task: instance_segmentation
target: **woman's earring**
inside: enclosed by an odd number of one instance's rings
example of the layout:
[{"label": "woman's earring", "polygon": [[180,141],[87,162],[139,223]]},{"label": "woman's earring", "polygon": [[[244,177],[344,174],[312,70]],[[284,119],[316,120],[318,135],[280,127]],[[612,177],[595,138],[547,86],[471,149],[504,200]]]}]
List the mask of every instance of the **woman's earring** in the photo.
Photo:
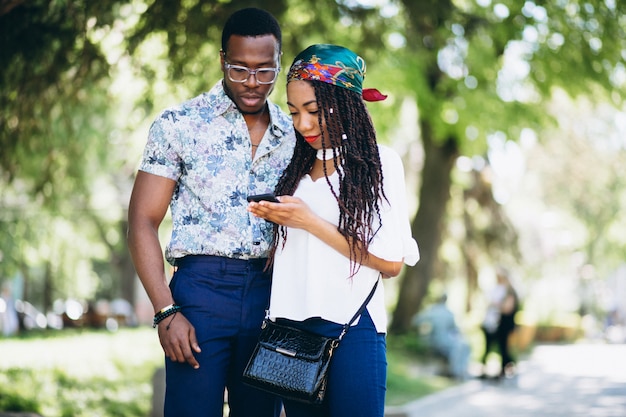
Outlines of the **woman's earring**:
[{"label": "woman's earring", "polygon": [[347,136],[344,132],[342,135],[342,139],[343,141],[347,141]]},{"label": "woman's earring", "polygon": [[329,108],[329,113],[332,114],[333,114],[333,110],[334,112],[333,108]]}]

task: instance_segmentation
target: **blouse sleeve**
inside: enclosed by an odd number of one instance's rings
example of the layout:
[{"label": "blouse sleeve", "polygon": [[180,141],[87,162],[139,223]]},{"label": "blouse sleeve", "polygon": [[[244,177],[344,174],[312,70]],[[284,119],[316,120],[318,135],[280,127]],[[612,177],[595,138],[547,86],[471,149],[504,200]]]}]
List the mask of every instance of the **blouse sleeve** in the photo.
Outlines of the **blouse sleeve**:
[{"label": "blouse sleeve", "polygon": [[379,146],[380,155],[383,174],[383,188],[388,201],[382,200],[381,205],[381,225],[370,243],[369,252],[378,257],[390,261],[398,261],[403,260],[405,264],[412,266],[416,264],[420,257],[417,243],[411,234],[405,183],[404,170],[402,161],[398,154],[390,148],[383,146]]}]

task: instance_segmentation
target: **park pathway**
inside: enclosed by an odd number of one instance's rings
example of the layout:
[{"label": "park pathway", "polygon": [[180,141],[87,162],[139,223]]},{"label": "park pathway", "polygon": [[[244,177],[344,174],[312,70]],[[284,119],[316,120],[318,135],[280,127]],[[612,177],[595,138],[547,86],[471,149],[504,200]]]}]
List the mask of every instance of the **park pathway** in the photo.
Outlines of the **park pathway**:
[{"label": "park pathway", "polygon": [[530,357],[519,363],[517,376],[497,381],[473,379],[463,384],[420,399],[400,407],[389,407],[385,417],[576,417],[626,417],[626,344],[578,343],[569,345],[541,345],[534,348]]}]

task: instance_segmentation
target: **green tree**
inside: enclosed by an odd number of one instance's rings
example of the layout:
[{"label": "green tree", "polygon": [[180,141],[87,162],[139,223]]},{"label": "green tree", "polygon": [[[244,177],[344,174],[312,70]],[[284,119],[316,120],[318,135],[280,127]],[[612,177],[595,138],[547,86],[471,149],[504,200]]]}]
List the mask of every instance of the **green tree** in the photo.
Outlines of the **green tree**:
[{"label": "green tree", "polygon": [[119,16],[121,2],[57,1],[6,1],[0,3],[0,145],[0,185],[2,192],[0,199],[0,277],[7,278],[21,272],[26,281],[26,296],[47,310],[55,296],[86,296],[94,291],[75,284],[82,281],[93,282],[85,277],[92,274],[89,260],[105,257],[100,243],[95,237],[100,228],[115,228],[115,221],[93,206],[92,197],[101,190],[101,179],[119,162],[111,151],[112,127],[109,88],[109,63],[100,43],[93,39],[94,32],[111,27]]},{"label": "green tree", "polygon": [[617,112],[606,104],[595,105],[588,100],[571,101],[559,94],[550,107],[559,121],[558,127],[553,130],[554,139],[533,152],[530,161],[544,179],[541,191],[543,201],[547,206],[566,213],[579,222],[585,232],[579,249],[584,255],[583,262],[593,266],[597,277],[607,276],[622,262],[626,239],[621,231],[626,221],[626,215],[623,210],[626,205],[626,179],[620,175],[621,167],[626,165],[626,150],[623,135],[626,127],[622,126],[622,130],[605,128],[616,125]]},{"label": "green tree", "polygon": [[625,95],[624,66],[626,59],[625,2],[585,1],[505,1],[494,3],[490,1],[462,2],[419,0],[402,0],[407,18],[406,30],[407,48],[413,59],[408,61],[417,69],[413,86],[420,111],[419,123],[425,156],[419,200],[419,208],[413,223],[413,232],[422,247],[422,260],[403,276],[399,297],[391,325],[391,331],[401,332],[407,329],[425,294],[434,274],[450,190],[450,180],[455,161],[459,155],[479,155],[485,152],[490,134],[503,133],[508,140],[517,140],[523,127],[536,129],[548,122],[545,115],[545,99],[550,97],[554,87],[560,87],[570,94],[604,98],[609,97],[618,106]]}]

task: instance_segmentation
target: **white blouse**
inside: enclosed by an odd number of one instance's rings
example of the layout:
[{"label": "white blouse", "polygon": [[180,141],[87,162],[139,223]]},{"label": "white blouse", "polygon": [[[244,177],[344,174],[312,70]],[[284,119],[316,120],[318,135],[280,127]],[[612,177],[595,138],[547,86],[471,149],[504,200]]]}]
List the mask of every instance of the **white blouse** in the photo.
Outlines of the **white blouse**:
[{"label": "white blouse", "polygon": [[[352,318],[379,278],[379,271],[363,266],[350,278],[350,260],[314,236],[301,229],[288,228],[285,247],[280,240],[275,256],[269,316],[273,319],[277,317],[300,321],[313,317],[318,317],[340,324],[345,324]],[[370,243],[369,252],[377,257],[390,261],[403,261],[408,265],[414,265],[419,259],[418,245],[411,235],[405,185],[403,164],[396,152],[387,147],[378,145],[383,173],[383,188],[389,203],[383,200],[381,207],[382,225]],[[337,203],[324,177],[314,181],[307,174],[301,181],[293,195],[300,198],[317,214],[333,224],[338,225],[339,211]],[[367,308],[378,332],[386,333],[387,321],[383,285],[379,285]],[[335,191],[339,191],[339,179],[336,172],[329,177]]]}]

